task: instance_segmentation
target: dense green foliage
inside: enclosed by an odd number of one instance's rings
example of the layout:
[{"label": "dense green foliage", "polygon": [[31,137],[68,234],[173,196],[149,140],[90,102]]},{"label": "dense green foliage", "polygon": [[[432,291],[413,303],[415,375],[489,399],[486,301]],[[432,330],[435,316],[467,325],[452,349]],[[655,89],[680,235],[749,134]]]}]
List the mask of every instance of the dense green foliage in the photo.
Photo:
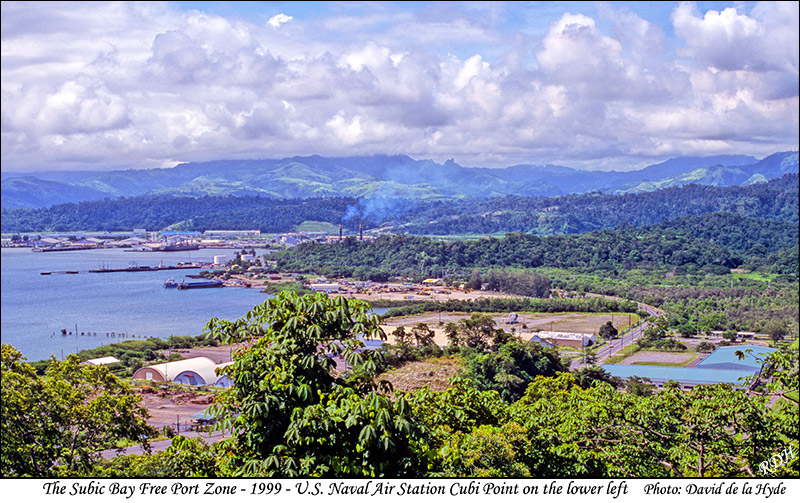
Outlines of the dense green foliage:
[{"label": "dense green foliage", "polygon": [[758,463],[787,444],[789,438],[793,444],[797,441],[797,433],[785,428],[780,420],[768,413],[763,401],[733,390],[727,385],[700,386],[688,394],[675,387],[648,396],[617,392],[610,386],[603,384],[584,389],[574,385],[572,376],[563,374],[549,382],[537,379],[522,398],[512,406],[512,416],[541,443],[542,455],[548,461],[539,476],[639,477],[760,475],[757,470]]},{"label": "dense green foliage", "polygon": [[64,477],[85,476],[91,474],[98,459],[100,450],[117,448],[119,441],[145,442],[154,432],[145,422],[147,412],[127,385],[102,366],[79,366],[79,360],[74,354],[64,361],[52,360],[43,376],[38,375],[31,366],[24,362],[21,354],[11,346],[2,344],[2,430],[2,476]]},{"label": "dense green foliage", "polygon": [[740,187],[717,187],[692,184],[644,193],[617,195],[597,193],[577,194],[554,197],[536,197],[510,196],[462,201],[434,202],[402,216],[396,230],[413,234],[450,235],[519,232],[548,235],[585,233],[590,231],[615,228],[621,225],[640,227],[689,216],[720,212],[735,214],[742,217],[798,223],[798,174],[788,174],[770,182]]},{"label": "dense green foliage", "polygon": [[622,225],[636,227],[657,224],[664,221],[716,212],[731,213],[747,219],[798,222],[798,175],[788,174],[773,181],[741,187],[718,187],[690,185],[637,194],[617,195],[594,193],[553,197],[513,196],[463,200],[454,199],[422,204],[419,200],[399,198],[360,199],[340,197],[297,199],[278,199],[254,196],[213,196],[191,197],[145,196],[61,204],[44,209],[27,210],[21,209],[2,209],[2,232],[103,231],[121,231],[137,228],[157,230],[168,228],[202,231],[210,229],[258,229],[264,232],[291,232],[304,221],[326,222],[332,224],[343,223],[353,234],[361,223],[366,228],[381,226],[395,231],[416,234],[488,234],[521,232],[545,235],[586,233],[593,230],[612,229]]},{"label": "dense green foliage", "polygon": [[[307,199],[276,199],[257,197],[185,197],[151,196],[62,204],[49,208],[25,210],[2,210],[2,232],[123,231],[138,228],[153,230],[171,229],[202,231],[212,229],[246,230],[257,229],[263,232],[291,232],[304,221],[309,220],[339,224],[345,216],[349,207],[355,204],[358,200],[345,198]],[[356,229],[361,221],[356,219],[351,230]]]},{"label": "dense green foliage", "polygon": [[[120,437],[138,437],[143,434],[133,401],[104,368],[80,368],[75,357],[65,363],[53,361],[44,380],[19,361],[19,354],[3,347],[3,467],[5,475],[168,477],[294,476],[357,477],[611,477],[798,476],[797,457],[779,466],[768,464],[774,454],[787,448],[798,452],[797,343],[770,356],[773,378],[767,386],[781,399],[771,407],[766,397],[735,390],[728,385],[696,386],[690,393],[674,388],[622,393],[614,389],[621,384],[596,367],[567,374],[555,350],[501,336],[487,318],[477,313],[463,326],[450,327],[468,370],[444,391],[393,392],[373,380],[387,351],[365,350],[357,334],[382,338],[377,319],[362,302],[318,294],[302,297],[284,292],[233,322],[211,320],[208,329],[224,343],[243,342],[226,371],[235,384],[215,406],[219,426],[230,430],[234,436],[209,447],[198,439],[175,438],[166,453],[124,457],[97,463],[95,450]],[[654,321],[652,335],[661,335],[669,321],[665,318]],[[92,445],[89,433],[110,432],[112,436]],[[348,372],[332,372],[340,355],[348,364]],[[80,456],[62,446],[74,445],[77,437],[85,449]],[[107,380],[105,388],[91,388],[95,377]],[[420,336],[408,339],[425,345],[424,327],[419,326]],[[35,467],[28,462],[29,450],[40,458]],[[109,409],[129,420],[107,416]],[[75,435],[88,423],[86,435]]]},{"label": "dense green foliage", "polygon": [[229,468],[237,475],[260,476],[372,476],[409,474],[414,472],[416,463],[409,442],[415,434],[409,418],[410,409],[403,400],[392,401],[381,395],[368,377],[349,381],[331,374],[336,365],[334,357],[340,356],[351,367],[360,366],[370,373],[377,370],[380,353],[363,349],[364,344],[356,335],[371,338],[386,338],[378,326],[378,318],[370,313],[367,303],[341,298],[332,299],[322,294],[300,297],[294,293],[284,292],[260,305],[235,322],[212,319],[207,326],[210,332],[224,343],[245,342],[251,343],[234,354],[234,363],[224,371],[236,383],[215,407],[222,420],[218,424],[236,434],[235,449]]},{"label": "dense green foliage", "polygon": [[508,402],[514,402],[521,398],[528,386],[538,376],[555,377],[556,373],[568,371],[568,367],[562,363],[556,350],[542,346],[538,343],[513,340],[497,347],[494,351],[481,353],[467,359],[467,377],[473,380],[477,388],[481,390],[494,390],[500,393],[501,398]]},{"label": "dense green foliage", "polygon": [[542,271],[553,279],[554,286],[568,290],[593,292],[640,301],[666,310],[670,327],[686,335],[690,335],[717,330],[752,331],[764,333],[770,324],[777,324],[785,330],[784,334],[798,335],[798,320],[800,313],[799,283],[796,276],[760,274],[742,275],[737,274],[711,275],[692,267],[676,268],[634,269],[610,277],[604,274],[574,272],[565,270],[546,269]]},{"label": "dense green foliage", "polygon": [[[396,276],[442,276],[450,272],[476,268],[525,268],[554,267],[590,271],[616,271],[655,265],[662,266],[728,269],[749,262],[766,263],[770,254],[793,248],[796,258],[798,234],[797,224],[762,221],[748,221],[732,215],[714,215],[701,221],[693,217],[648,227],[598,231],[575,236],[554,236],[544,237],[525,234],[508,234],[503,239],[491,238],[469,241],[445,242],[419,237],[397,235],[380,237],[365,243],[350,238],[333,245],[305,243],[275,255],[279,269],[301,272],[313,272],[332,276],[343,275],[363,278],[378,270]],[[770,264],[770,268],[781,274],[786,273],[780,264]]]},{"label": "dense green foliage", "polygon": [[[236,323],[223,325],[226,336],[259,338],[256,344],[236,357],[247,366],[232,369],[235,377],[241,373],[246,394],[235,391],[238,439],[230,451],[216,447],[239,467],[234,473],[328,475],[450,476],[639,477],[765,475],[756,468],[777,450],[797,443],[797,409],[790,406],[770,411],[765,401],[721,385],[696,388],[691,394],[673,388],[657,393],[620,393],[613,389],[621,384],[599,369],[587,368],[573,376],[564,372],[556,350],[499,336],[491,319],[476,313],[466,322],[446,328],[452,345],[458,345],[468,372],[441,393],[426,389],[396,394],[393,399],[379,393],[371,381],[371,370],[382,368],[380,355],[389,351],[367,352],[341,380],[319,374],[317,396],[305,396],[300,392],[309,370],[329,360],[320,353],[313,361],[307,358],[318,350],[300,343],[310,336],[331,333],[330,320],[351,328],[363,315],[355,301],[355,316],[342,317],[350,301],[339,300],[332,303],[323,296],[299,298],[285,295],[266,309],[255,311]],[[791,356],[776,362],[785,386],[796,384],[796,363]],[[401,347],[415,342],[425,349],[425,326],[417,326],[402,338]],[[241,458],[252,441],[272,449],[249,461]],[[669,322],[665,317],[654,322],[653,336],[661,336]],[[797,473],[796,460],[780,468],[778,475]],[[217,474],[229,473],[231,465],[217,461]],[[348,330],[339,333],[340,341],[352,340]],[[260,324],[270,319],[277,332]],[[249,396],[261,397],[248,407]],[[369,457],[380,450],[380,462]]]}]

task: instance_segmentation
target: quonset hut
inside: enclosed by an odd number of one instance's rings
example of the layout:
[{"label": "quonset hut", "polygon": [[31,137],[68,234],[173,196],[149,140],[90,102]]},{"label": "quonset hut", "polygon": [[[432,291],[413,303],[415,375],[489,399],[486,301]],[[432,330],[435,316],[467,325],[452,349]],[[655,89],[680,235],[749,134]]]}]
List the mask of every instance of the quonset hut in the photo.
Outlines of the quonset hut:
[{"label": "quonset hut", "polygon": [[[188,359],[146,366],[141,368],[134,373],[133,378],[138,379],[162,382],[180,382],[175,379],[180,375],[184,373],[184,383],[188,384],[188,376],[199,377],[213,375],[212,385],[216,382],[216,374],[213,372],[217,365],[214,361],[206,357],[197,357]],[[207,382],[203,377],[203,384]],[[202,384],[198,382],[195,384]]]},{"label": "quonset hut", "polygon": [[215,364],[211,367],[200,367],[193,369],[185,370],[176,375],[173,381],[177,383],[193,385],[203,385],[227,387],[231,385],[230,379],[225,376],[217,374],[217,369],[222,369],[234,362],[226,362],[219,365]]}]

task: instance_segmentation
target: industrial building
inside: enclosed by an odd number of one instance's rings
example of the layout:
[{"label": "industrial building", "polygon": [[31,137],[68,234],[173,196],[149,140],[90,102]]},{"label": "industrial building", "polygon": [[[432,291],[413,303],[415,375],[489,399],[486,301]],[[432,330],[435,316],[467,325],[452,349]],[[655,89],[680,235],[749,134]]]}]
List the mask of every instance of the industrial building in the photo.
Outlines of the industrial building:
[{"label": "industrial building", "polygon": [[[719,348],[694,367],[678,367],[664,366],[611,364],[601,366],[609,373],[624,380],[634,376],[649,379],[653,385],[661,387],[670,381],[678,382],[683,389],[691,389],[695,386],[728,383],[740,388],[747,388],[751,383],[753,378],[760,373],[762,366],[761,361],[778,349],[759,346],[731,346]],[[745,358],[739,359],[737,352],[745,354]]]},{"label": "industrial building", "polygon": [[582,347],[588,346],[596,343],[596,335],[589,333],[555,332],[556,331],[539,331],[531,339],[532,341],[537,342],[546,341],[555,346]]},{"label": "industrial building", "polygon": [[121,361],[112,356],[106,356],[104,357],[90,359],[80,363],[80,365],[91,366],[102,366],[115,364]]},{"label": "industrial building", "polygon": [[335,293],[339,293],[340,285],[336,283],[316,283],[314,284],[310,284],[309,287],[312,290],[316,292]]},{"label": "industrial building", "polygon": [[217,369],[225,368],[233,362],[218,364],[206,356],[187,359],[142,367],[134,373],[133,378],[161,382],[173,382],[182,384],[197,385],[220,386],[226,387],[230,385],[230,379],[217,375]]}]

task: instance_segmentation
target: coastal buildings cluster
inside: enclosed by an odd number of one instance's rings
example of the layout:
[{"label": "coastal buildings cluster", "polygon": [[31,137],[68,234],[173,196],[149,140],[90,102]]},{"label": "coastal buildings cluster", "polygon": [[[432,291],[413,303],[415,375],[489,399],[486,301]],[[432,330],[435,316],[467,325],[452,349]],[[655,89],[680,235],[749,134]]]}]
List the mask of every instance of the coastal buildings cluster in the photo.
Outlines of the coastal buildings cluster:
[{"label": "coastal buildings cluster", "polygon": [[373,236],[365,236],[361,230],[358,236],[344,236],[341,231],[337,234],[314,231],[303,231],[273,234],[264,234],[257,230],[207,230],[202,232],[196,231],[148,231],[144,229],[135,229],[127,232],[106,232],[100,233],[70,232],[39,234],[24,234],[2,235],[2,247],[24,247],[31,248],[35,251],[61,251],[112,248],[121,248],[136,251],[182,251],[203,248],[236,248],[267,247],[277,245],[290,247],[305,242],[334,243],[348,237],[363,240],[371,240]]}]

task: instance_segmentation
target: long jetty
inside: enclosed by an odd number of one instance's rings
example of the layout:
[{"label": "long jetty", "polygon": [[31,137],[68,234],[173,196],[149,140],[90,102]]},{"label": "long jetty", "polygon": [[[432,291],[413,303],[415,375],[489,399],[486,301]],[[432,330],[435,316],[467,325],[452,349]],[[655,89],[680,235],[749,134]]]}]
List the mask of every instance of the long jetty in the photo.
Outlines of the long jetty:
[{"label": "long jetty", "polygon": [[71,270],[55,271],[46,271],[40,272],[41,275],[62,274],[95,273],[137,272],[149,272],[169,270],[198,269],[202,268],[202,265],[196,264],[182,264],[184,265],[166,266],[131,266],[123,268],[107,268],[93,269],[86,271]]},{"label": "long jetty", "polygon": [[53,332],[50,338],[54,338],[56,335],[67,336],[103,336],[105,333],[105,337],[109,338],[145,338],[145,336],[138,336],[132,333],[115,331],[99,331],[101,332],[94,331],[82,330],[79,332],[76,326],[75,330],[69,329],[61,329],[60,332]]}]

